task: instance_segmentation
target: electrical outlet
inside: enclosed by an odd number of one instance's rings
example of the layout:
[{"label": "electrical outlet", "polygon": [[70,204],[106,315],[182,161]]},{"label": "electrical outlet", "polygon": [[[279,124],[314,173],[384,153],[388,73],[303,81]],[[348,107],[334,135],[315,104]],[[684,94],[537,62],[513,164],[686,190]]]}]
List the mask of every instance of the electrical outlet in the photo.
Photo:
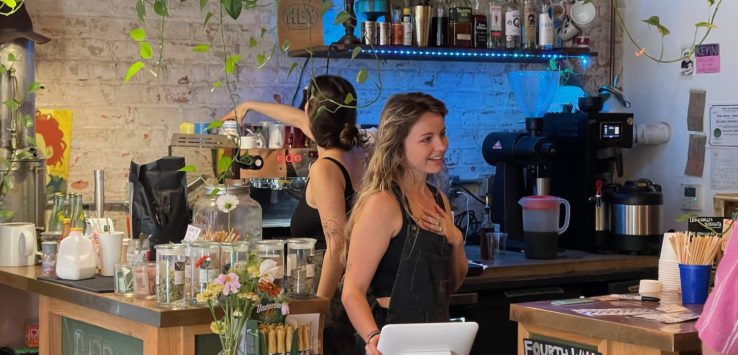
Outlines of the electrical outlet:
[{"label": "electrical outlet", "polygon": [[680,206],[682,210],[693,210],[698,211],[703,209],[703,186],[698,184],[681,184],[681,191]]}]

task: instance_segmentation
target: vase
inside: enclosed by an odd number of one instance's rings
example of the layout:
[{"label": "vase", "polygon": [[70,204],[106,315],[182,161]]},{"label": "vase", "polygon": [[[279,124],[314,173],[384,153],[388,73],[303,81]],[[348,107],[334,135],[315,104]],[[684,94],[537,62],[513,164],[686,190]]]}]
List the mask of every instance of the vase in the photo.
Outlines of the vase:
[{"label": "vase", "polygon": [[234,336],[223,335],[221,338],[222,347],[221,351],[216,354],[219,355],[246,355],[240,348],[240,344],[241,336],[236,337],[234,342]]}]

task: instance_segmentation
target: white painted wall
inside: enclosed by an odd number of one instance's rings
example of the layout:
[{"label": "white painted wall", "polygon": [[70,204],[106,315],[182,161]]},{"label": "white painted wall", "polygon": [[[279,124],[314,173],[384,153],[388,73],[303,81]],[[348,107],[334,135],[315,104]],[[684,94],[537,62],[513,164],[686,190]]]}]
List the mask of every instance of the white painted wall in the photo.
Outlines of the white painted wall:
[{"label": "white painted wall", "polygon": [[[704,130],[709,133],[709,107],[711,103],[738,103],[738,44],[736,40],[738,25],[733,16],[738,10],[738,1],[723,1],[715,23],[719,27],[712,32],[705,43],[720,43],[721,73],[696,75],[690,80],[680,79],[680,63],[658,64],[643,57],[635,57],[636,49],[627,39],[623,38],[623,68],[625,93],[632,103],[632,108],[637,123],[664,121],[672,126],[672,137],[669,143],[659,146],[644,146],[633,149],[625,155],[627,177],[647,177],[662,185],[664,192],[664,228],[685,228],[684,224],[676,222],[676,217],[687,212],[678,209],[682,183],[695,183],[704,185],[704,202],[702,215],[713,215],[712,195],[716,192],[738,192],[734,191],[714,191],[710,189],[710,157],[711,146],[707,146],[705,166],[702,178],[684,176],[687,155],[689,134],[686,121],[689,91],[695,87],[707,90]],[[650,30],[641,20],[657,15],[672,33],[665,40],[664,57],[677,58],[682,47],[691,42],[694,32],[694,24],[707,19],[707,1],[683,0],[665,0],[653,1],[625,0],[624,19],[632,34],[649,52],[659,54],[660,37],[655,29]],[[737,154],[738,148],[732,148]]]}]

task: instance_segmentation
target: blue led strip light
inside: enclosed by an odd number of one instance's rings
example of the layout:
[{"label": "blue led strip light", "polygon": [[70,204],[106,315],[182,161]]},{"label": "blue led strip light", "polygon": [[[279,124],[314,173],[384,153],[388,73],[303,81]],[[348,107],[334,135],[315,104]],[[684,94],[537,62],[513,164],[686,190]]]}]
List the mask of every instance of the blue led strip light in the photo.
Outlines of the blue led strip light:
[{"label": "blue led strip light", "polygon": [[370,55],[387,55],[413,57],[435,57],[442,58],[446,57],[471,58],[502,58],[523,59],[536,59],[540,60],[559,59],[579,59],[582,65],[587,66],[589,62],[588,55],[571,55],[552,53],[542,53],[538,54],[501,51],[468,51],[446,50],[442,49],[432,50],[404,49],[379,49],[363,48],[361,52]]}]

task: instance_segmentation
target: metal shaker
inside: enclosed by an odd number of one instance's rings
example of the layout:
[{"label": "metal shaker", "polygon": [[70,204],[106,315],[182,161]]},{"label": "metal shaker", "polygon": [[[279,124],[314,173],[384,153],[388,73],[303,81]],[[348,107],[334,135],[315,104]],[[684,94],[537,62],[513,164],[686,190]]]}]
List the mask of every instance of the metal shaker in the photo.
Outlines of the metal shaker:
[{"label": "metal shaker", "polygon": [[431,18],[431,11],[432,9],[430,5],[417,5],[413,7],[414,13],[414,17],[413,15],[415,34],[418,47],[427,47],[429,38]]}]

